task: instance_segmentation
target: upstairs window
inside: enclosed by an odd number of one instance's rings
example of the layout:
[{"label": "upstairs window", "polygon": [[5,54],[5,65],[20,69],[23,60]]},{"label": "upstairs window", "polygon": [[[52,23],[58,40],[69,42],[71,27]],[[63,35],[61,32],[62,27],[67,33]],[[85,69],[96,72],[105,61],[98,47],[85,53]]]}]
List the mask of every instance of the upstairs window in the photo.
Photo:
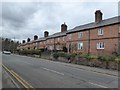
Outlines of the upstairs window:
[{"label": "upstairs window", "polygon": [[98,31],[98,35],[103,35],[104,34],[104,30],[103,29],[99,29]]},{"label": "upstairs window", "polygon": [[45,40],[43,43],[46,44]]},{"label": "upstairs window", "polygon": [[60,40],[60,38],[58,38],[58,43]]},{"label": "upstairs window", "polygon": [[71,37],[71,34],[68,34],[68,38],[70,41]]},{"label": "upstairs window", "polygon": [[82,38],[83,36],[83,32],[79,32],[78,34],[78,38]]},{"label": "upstairs window", "polygon": [[83,49],[83,44],[84,43],[80,42],[78,44],[78,49]]},{"label": "upstairs window", "polygon": [[63,37],[63,41],[65,41],[65,37]]},{"label": "upstairs window", "polygon": [[105,43],[103,42],[98,42],[97,45],[97,49],[104,49],[105,45]]}]

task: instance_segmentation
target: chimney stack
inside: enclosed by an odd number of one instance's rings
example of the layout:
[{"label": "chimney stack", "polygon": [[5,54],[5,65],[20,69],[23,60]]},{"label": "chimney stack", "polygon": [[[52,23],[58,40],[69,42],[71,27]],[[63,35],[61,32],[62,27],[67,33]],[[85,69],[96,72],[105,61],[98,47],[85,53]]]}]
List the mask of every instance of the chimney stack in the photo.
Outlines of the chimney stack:
[{"label": "chimney stack", "polygon": [[67,31],[67,25],[65,23],[61,25],[61,32]]},{"label": "chimney stack", "polygon": [[23,40],[22,43],[25,43],[25,40]]},{"label": "chimney stack", "polygon": [[47,31],[44,32],[44,37],[48,37],[49,36],[49,32]]},{"label": "chimney stack", "polygon": [[103,15],[101,11],[99,10],[98,9],[95,13],[95,22],[97,23],[101,21],[102,21],[102,15]]},{"label": "chimney stack", "polygon": [[30,38],[29,39],[28,37],[27,42],[30,42]]},{"label": "chimney stack", "polygon": [[34,40],[37,40],[38,38],[38,36],[36,34],[34,37]]}]

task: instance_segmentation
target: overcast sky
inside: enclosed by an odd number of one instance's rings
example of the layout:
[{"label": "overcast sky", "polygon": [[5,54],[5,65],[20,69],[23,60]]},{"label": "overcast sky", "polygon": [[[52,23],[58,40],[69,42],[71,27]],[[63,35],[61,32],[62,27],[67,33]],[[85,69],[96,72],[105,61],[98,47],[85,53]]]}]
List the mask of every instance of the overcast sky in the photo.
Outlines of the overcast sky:
[{"label": "overcast sky", "polygon": [[26,40],[29,36],[32,40],[34,35],[38,35],[40,37],[38,38],[43,37],[43,33],[47,30],[51,34],[58,32],[60,32],[60,25],[65,22],[68,26],[68,30],[69,29],[73,28],[79,25],[88,24],[86,23],[94,22],[95,18],[95,14],[94,16],[95,11],[99,9],[100,10],[103,12],[103,19],[105,19],[117,16],[118,14],[118,3],[116,2],[58,2],[60,3],[56,2],[2,2],[0,5],[2,4],[2,12],[0,9],[0,19],[2,19],[2,22],[0,22],[0,29],[2,32],[2,36],[5,37],[13,39],[15,37],[16,40],[20,40],[20,41],[24,39]]}]

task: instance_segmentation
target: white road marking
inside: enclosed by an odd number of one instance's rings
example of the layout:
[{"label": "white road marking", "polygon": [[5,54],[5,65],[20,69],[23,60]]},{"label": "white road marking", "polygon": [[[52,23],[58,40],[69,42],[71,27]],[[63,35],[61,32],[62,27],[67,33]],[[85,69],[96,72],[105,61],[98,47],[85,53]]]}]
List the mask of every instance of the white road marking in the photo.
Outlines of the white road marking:
[{"label": "white road marking", "polygon": [[65,74],[54,70],[48,69],[43,67],[43,69],[49,71],[62,75],[63,75]]},{"label": "white road marking", "polygon": [[101,85],[95,83],[89,82],[87,82],[93,85],[98,86],[104,88],[108,88],[108,87]]}]

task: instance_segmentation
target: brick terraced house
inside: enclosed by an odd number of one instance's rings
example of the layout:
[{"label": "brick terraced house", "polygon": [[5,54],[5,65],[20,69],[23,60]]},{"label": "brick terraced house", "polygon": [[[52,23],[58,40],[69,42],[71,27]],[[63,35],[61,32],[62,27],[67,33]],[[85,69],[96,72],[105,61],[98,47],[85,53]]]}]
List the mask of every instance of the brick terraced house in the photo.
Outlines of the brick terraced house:
[{"label": "brick terraced house", "polygon": [[38,39],[38,37],[35,38],[35,36],[34,36],[34,40],[26,43],[20,44],[17,48],[21,50],[26,49],[46,49],[47,47],[47,50],[63,50],[66,46],[68,54],[69,53],[80,53],[95,54],[99,55],[100,54],[111,54],[116,52],[120,53],[120,16],[118,16],[111,18],[103,20],[102,15],[103,15],[101,11],[99,10],[98,9],[95,13],[95,22],[90,23],[83,25],[81,25],[69,30],[67,30],[67,26],[65,23],[61,25],[61,32],[56,33],[52,35],[49,35],[49,32],[45,31],[44,33],[44,37]]}]

